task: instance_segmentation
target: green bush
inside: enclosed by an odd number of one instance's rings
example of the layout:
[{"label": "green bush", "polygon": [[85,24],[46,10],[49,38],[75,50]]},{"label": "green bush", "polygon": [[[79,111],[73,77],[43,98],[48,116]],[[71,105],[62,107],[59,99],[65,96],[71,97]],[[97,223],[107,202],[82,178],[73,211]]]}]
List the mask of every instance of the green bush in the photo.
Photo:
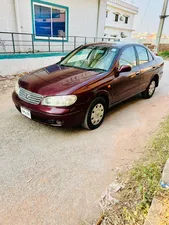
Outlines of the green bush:
[{"label": "green bush", "polygon": [[159,55],[165,58],[169,58],[169,51],[162,51],[164,52],[160,52]]}]

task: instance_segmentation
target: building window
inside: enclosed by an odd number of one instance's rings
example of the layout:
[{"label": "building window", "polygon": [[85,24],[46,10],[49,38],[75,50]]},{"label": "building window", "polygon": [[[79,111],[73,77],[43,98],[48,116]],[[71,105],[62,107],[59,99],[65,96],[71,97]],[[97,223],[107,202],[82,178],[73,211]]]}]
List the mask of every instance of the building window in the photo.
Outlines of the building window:
[{"label": "building window", "polygon": [[115,13],[115,22],[118,22],[119,18],[119,14]]},{"label": "building window", "polygon": [[106,18],[108,18],[109,12],[107,9],[106,14]]},{"label": "building window", "polygon": [[61,39],[60,40],[64,38],[66,40],[68,35],[67,33],[67,29],[68,23],[67,25],[68,15],[68,8],[63,6],[54,5],[49,3],[44,3],[42,4],[35,1],[33,1],[33,15],[34,31],[34,35],[35,33],[37,39],[41,38],[44,39],[49,37],[52,39],[57,40]]},{"label": "building window", "polygon": [[121,38],[126,38],[127,37],[124,32],[121,32]]},{"label": "building window", "polygon": [[125,16],[125,24],[128,24],[129,17],[127,16]]}]

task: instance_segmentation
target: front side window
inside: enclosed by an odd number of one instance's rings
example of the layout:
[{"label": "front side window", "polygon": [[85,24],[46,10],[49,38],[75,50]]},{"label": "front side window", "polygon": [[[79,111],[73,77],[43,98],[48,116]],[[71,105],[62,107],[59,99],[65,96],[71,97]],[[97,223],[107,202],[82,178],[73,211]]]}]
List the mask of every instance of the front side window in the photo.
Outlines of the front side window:
[{"label": "front side window", "polygon": [[133,46],[129,47],[128,47],[123,51],[121,57],[120,55],[119,64],[119,69],[121,66],[125,66],[128,65],[132,67],[136,66],[136,56],[135,51],[133,47]]},{"label": "front side window", "polygon": [[118,49],[114,48],[98,46],[88,46],[86,47],[85,47],[73,52],[63,60],[60,64],[60,65],[70,67],[80,68],[90,70],[99,70],[108,71],[110,68],[113,62],[118,51]]},{"label": "front side window", "polygon": [[33,2],[33,14],[34,32],[37,38],[39,37],[43,38],[47,38],[49,37],[52,39],[66,38],[68,34],[67,33],[67,21],[68,11],[67,7],[60,7],[46,4],[42,4],[38,3],[36,2],[37,1]]},{"label": "front side window", "polygon": [[148,62],[149,61],[147,51],[144,47],[140,46],[136,46],[136,48],[138,55],[139,60],[139,64],[143,64]]}]

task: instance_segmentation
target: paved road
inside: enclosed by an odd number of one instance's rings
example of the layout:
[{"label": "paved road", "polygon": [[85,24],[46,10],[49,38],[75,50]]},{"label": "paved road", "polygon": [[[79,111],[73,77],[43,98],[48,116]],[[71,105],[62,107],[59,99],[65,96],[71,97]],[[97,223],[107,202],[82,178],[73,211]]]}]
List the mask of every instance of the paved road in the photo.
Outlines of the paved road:
[{"label": "paved road", "polygon": [[77,225],[81,224],[85,221],[91,223],[98,215],[99,210],[98,205],[99,198],[109,184],[115,179],[117,170],[123,171],[130,167],[133,161],[138,159],[143,152],[143,148],[149,136],[156,129],[160,122],[169,112],[169,62],[166,62],[165,73],[160,86],[152,99],[148,100],[144,100],[137,96],[113,108],[108,114],[101,128],[94,131],[88,131],[81,128],[67,130],[62,128],[54,128],[42,125],[21,116],[16,110],[13,105],[10,97],[11,93],[11,89],[6,93],[0,95],[0,224],[7,225],[24,225],[31,224],[42,225]]}]

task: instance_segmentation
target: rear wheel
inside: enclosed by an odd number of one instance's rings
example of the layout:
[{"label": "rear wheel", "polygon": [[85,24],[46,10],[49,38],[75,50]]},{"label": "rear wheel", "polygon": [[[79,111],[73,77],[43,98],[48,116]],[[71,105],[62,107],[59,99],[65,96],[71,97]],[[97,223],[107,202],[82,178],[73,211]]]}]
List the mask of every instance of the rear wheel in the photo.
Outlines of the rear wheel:
[{"label": "rear wheel", "polygon": [[106,101],[101,97],[97,97],[91,104],[88,109],[86,113],[84,121],[82,125],[84,128],[92,130],[97,128],[102,124],[106,111]]},{"label": "rear wheel", "polygon": [[156,82],[154,78],[150,83],[146,90],[143,92],[142,91],[142,96],[147,99],[152,97],[155,91],[156,87]]}]

